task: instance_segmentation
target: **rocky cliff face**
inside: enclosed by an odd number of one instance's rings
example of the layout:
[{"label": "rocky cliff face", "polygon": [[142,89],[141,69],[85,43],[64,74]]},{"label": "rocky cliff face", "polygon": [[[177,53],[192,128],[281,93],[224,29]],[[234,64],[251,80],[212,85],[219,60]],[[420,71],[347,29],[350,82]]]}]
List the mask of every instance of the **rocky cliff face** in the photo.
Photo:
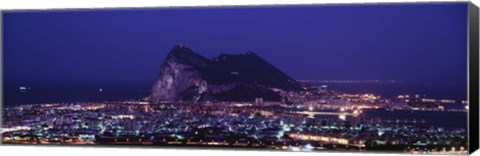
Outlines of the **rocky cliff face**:
[{"label": "rocky cliff face", "polygon": [[173,48],[161,66],[159,76],[152,89],[152,94],[147,98],[151,101],[160,101],[164,100],[171,101],[197,101],[208,100],[231,101],[248,101],[253,100],[258,97],[264,98],[266,100],[280,100],[280,96],[277,90],[299,90],[303,87],[299,83],[264,60],[253,52],[247,52],[246,54],[232,55],[222,54],[217,57],[212,59],[208,59],[194,52],[190,49],[182,45],[178,45]]}]

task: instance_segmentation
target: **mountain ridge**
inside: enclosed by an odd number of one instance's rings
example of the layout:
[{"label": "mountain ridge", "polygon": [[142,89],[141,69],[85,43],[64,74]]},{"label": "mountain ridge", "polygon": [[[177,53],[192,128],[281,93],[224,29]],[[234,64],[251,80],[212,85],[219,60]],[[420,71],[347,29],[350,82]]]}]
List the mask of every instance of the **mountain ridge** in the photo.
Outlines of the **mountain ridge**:
[{"label": "mountain ridge", "polygon": [[241,54],[226,54],[222,53],[211,59],[206,58],[183,45],[178,45],[173,47],[169,54],[161,65],[157,80],[156,80],[151,93],[147,98],[150,101],[202,101],[206,100],[229,101],[250,101],[259,98],[276,101],[281,99],[280,91],[285,91],[302,90],[301,84],[268,62],[252,51]]}]

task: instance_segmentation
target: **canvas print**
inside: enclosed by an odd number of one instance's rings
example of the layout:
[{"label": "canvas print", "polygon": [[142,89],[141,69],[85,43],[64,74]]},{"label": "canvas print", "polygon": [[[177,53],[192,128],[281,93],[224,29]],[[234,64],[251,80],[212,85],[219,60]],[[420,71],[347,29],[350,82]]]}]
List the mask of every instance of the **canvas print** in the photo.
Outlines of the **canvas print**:
[{"label": "canvas print", "polygon": [[41,145],[139,147],[159,147],[278,150],[289,151],[345,151],[444,154],[467,154],[468,148],[467,114],[469,107],[467,96],[467,83],[468,2],[449,3],[315,5],[194,7],[121,9],[7,11],[2,13],[3,77],[2,121],[1,144]]}]

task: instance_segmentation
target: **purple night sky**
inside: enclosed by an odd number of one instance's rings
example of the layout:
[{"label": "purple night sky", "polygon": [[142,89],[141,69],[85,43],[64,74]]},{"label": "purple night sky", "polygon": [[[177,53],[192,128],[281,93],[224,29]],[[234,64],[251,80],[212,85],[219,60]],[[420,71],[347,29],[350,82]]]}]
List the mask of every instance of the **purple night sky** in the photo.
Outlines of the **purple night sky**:
[{"label": "purple night sky", "polygon": [[371,79],[434,82],[442,83],[447,82],[466,84],[467,64],[467,3],[442,3],[438,4],[398,4],[294,6],[202,8],[170,8],[66,11],[19,11],[3,13],[3,26],[4,84],[16,84],[40,82],[45,83],[126,83],[151,85],[155,79],[160,65],[171,48],[177,44],[184,44],[206,57],[214,57],[221,53],[245,53],[250,49],[295,79],[347,80],[367,80]]}]

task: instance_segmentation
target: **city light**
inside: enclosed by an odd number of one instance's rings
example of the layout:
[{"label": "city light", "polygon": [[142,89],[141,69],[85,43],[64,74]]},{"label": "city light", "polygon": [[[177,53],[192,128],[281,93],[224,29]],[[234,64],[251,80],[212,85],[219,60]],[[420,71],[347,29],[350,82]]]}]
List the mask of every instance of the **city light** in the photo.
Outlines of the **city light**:
[{"label": "city light", "polygon": [[[4,124],[7,128],[2,129],[2,143],[81,144],[137,144],[160,145],[195,145],[253,147],[259,147],[298,151],[311,151],[327,147],[364,150],[369,148],[371,143],[364,140],[372,138],[377,146],[384,146],[404,144],[414,147],[432,146],[426,149],[407,148],[403,149],[410,153],[422,152],[437,153],[462,153],[468,149],[463,148],[441,152],[441,146],[465,146],[465,142],[453,142],[457,138],[464,137],[467,133],[460,128],[447,129],[434,125],[426,127],[417,126],[418,122],[424,125],[430,124],[432,119],[416,120],[405,119],[400,116],[394,119],[384,119],[375,117],[376,112],[387,114],[396,113],[412,116],[416,112],[429,111],[437,113],[458,112],[434,103],[452,102],[443,100],[425,98],[424,96],[395,96],[397,100],[390,100],[374,94],[353,94],[326,92],[320,89],[316,89],[312,93],[300,95],[318,96],[309,100],[289,104],[256,98],[252,101],[232,102],[221,102],[209,101],[196,103],[163,101],[155,102],[136,100],[95,102],[53,103],[23,105],[5,108]],[[427,138],[414,143],[410,143],[403,138],[417,138],[421,135]],[[287,95],[300,99],[311,98],[290,93]],[[466,104],[464,112],[469,109]],[[395,134],[405,134],[401,136]]]}]

